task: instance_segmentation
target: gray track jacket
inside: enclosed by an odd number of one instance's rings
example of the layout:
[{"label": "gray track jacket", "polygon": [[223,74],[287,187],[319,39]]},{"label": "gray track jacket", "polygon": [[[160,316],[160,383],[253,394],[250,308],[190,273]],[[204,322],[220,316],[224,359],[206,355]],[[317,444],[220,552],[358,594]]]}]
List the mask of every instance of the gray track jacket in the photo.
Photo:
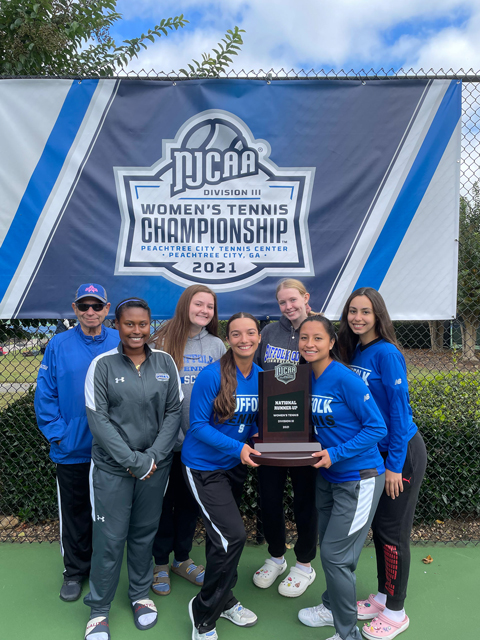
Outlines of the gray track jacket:
[{"label": "gray track jacket", "polygon": [[151,470],[153,460],[158,467],[168,461],[180,428],[183,394],[176,366],[170,354],[145,346],[147,357],[137,372],[134,364],[123,352],[123,346],[120,342],[118,347],[99,356],[92,361],[86,377],[85,388],[87,418],[93,437],[92,458],[95,465],[112,474],[129,477],[128,469],[138,478],[143,478]]}]

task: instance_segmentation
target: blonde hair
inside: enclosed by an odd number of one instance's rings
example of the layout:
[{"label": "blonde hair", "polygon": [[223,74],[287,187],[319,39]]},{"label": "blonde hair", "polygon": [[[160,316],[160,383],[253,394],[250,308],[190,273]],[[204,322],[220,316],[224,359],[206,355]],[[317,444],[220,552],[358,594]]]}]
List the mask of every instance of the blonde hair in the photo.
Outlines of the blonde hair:
[{"label": "blonde hair", "polygon": [[276,297],[278,300],[278,294],[280,290],[290,288],[296,289],[299,293],[303,296],[308,293],[308,292],[304,284],[300,281],[292,278],[288,278],[283,280],[278,283],[276,290]]},{"label": "blonde hair", "polygon": [[[276,289],[276,298],[278,302],[278,293],[283,289],[288,289],[290,288],[295,289],[299,292],[301,296],[305,296],[306,294],[310,295],[305,286],[302,282],[296,279],[291,278],[287,278],[279,282]],[[323,313],[310,310],[307,315],[309,316],[318,315],[323,315]]]}]

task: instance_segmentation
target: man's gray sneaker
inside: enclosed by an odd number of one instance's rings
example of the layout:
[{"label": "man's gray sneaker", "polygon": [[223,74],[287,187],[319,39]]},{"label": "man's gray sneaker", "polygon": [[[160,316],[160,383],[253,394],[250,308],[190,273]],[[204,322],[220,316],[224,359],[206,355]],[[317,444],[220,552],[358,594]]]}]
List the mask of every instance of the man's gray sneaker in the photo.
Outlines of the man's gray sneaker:
[{"label": "man's gray sneaker", "polygon": [[80,598],[82,590],[82,584],[80,581],[70,580],[65,580],[61,588],[59,595],[62,600],[69,602],[78,600]]}]

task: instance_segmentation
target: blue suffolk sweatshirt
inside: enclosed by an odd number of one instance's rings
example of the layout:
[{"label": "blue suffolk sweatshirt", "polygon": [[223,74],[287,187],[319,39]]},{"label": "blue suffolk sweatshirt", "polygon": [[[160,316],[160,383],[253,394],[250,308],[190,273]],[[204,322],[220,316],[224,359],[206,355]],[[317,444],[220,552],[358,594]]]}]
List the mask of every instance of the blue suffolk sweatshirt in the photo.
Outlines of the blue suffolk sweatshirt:
[{"label": "blue suffolk sweatshirt", "polygon": [[320,468],[321,473],[328,482],[336,483],[364,479],[382,474],[385,470],[383,460],[376,444],[387,434],[386,426],[380,412],[366,386],[355,373],[340,363],[332,361],[317,380],[312,372],[312,420],[316,439],[320,442],[323,449],[327,449],[332,463],[330,469]]},{"label": "blue suffolk sweatshirt", "polygon": [[406,457],[408,443],[417,431],[417,427],[413,421],[410,403],[405,359],[396,346],[380,338],[364,346],[358,345],[354,353],[351,363],[352,368],[364,381],[372,395],[385,421],[388,433],[379,443],[380,452],[388,452],[385,464],[386,468],[395,473],[401,473]]},{"label": "blue suffolk sweatshirt", "polygon": [[257,432],[258,392],[258,374],[261,369],[253,362],[250,374],[245,378],[237,367],[236,409],[232,418],[224,423],[217,422],[214,418],[213,405],[220,388],[220,360],[203,369],[197,377],[193,389],[190,404],[190,428],[186,434],[182,449],[182,461],[187,467],[202,471],[223,469],[228,470],[240,463],[240,454],[244,443]]}]

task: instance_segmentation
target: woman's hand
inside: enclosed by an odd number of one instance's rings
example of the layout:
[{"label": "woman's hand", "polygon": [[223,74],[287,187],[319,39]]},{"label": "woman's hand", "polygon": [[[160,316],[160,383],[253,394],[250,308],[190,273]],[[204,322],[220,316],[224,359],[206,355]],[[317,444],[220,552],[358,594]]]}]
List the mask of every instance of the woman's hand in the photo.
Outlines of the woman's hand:
[{"label": "woman's hand", "polygon": [[385,474],[385,491],[387,495],[393,499],[399,496],[400,493],[403,492],[403,481],[401,473],[396,473],[386,469]]},{"label": "woman's hand", "polygon": [[261,456],[260,452],[254,449],[245,443],[241,451],[240,458],[242,464],[253,467],[258,467],[259,465],[254,462],[250,457],[250,454]]},{"label": "woman's hand", "polygon": [[332,463],[329,455],[328,450],[323,450],[312,453],[312,457],[321,458],[317,463],[313,465],[314,468],[318,468],[322,467],[327,469],[331,467]]},{"label": "woman's hand", "polygon": [[[157,468],[155,462],[153,462],[153,465],[148,474],[143,478],[140,480],[145,480],[151,477],[156,470]],[[135,473],[134,475],[128,467],[127,470],[132,477],[136,478]]]},{"label": "woman's hand", "polygon": [[154,473],[156,471],[157,467],[154,461],[152,467],[150,471],[142,480],[146,480],[150,478]]}]

